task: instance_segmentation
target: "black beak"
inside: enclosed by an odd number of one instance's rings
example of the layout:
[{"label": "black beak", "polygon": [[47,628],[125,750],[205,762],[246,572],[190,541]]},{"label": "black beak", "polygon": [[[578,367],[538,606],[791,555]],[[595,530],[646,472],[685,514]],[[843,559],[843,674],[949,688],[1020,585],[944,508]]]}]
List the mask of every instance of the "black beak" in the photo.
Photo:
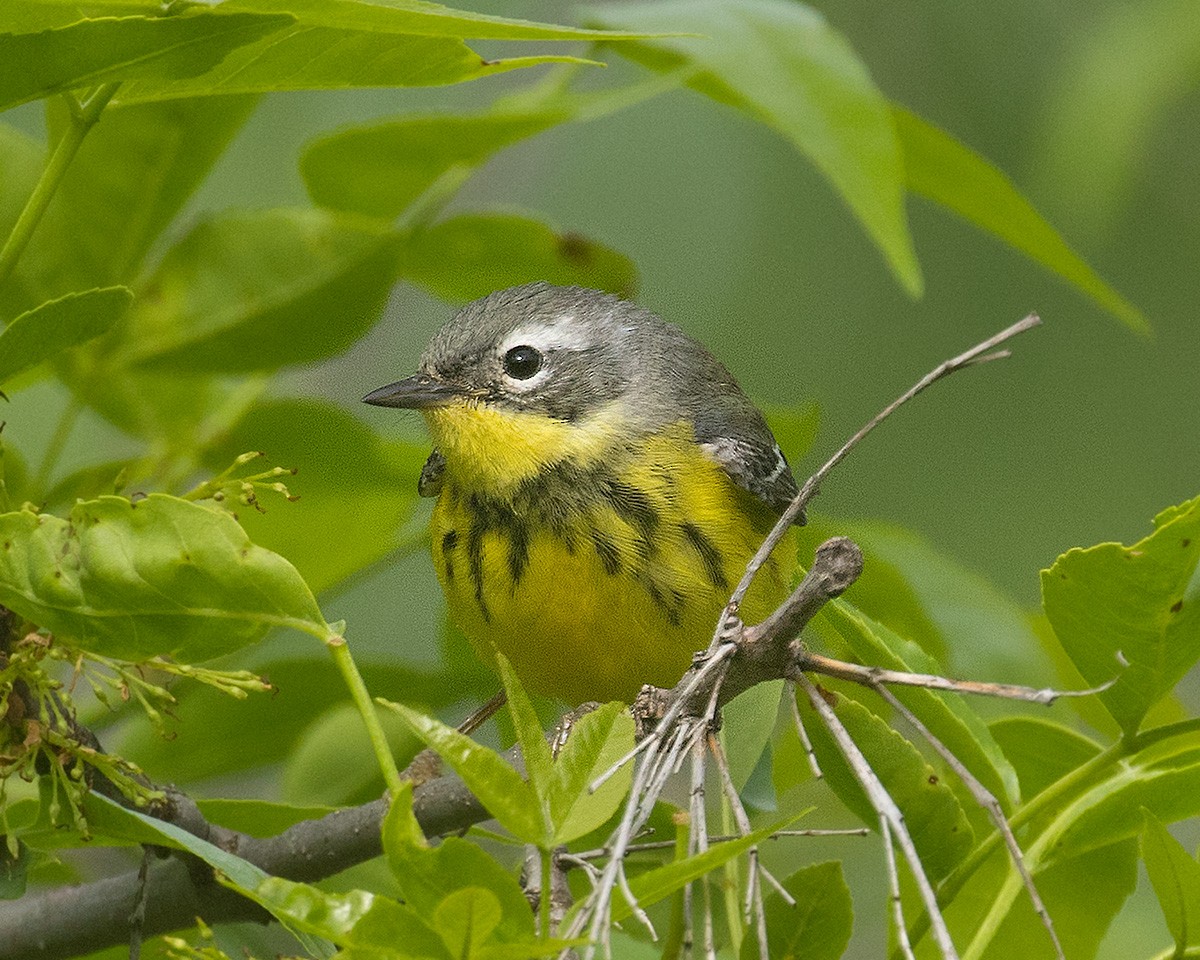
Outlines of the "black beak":
[{"label": "black beak", "polygon": [[377,406],[403,408],[422,410],[446,405],[467,395],[467,391],[459,387],[423,374],[418,374],[382,387],[366,395],[362,402]]}]

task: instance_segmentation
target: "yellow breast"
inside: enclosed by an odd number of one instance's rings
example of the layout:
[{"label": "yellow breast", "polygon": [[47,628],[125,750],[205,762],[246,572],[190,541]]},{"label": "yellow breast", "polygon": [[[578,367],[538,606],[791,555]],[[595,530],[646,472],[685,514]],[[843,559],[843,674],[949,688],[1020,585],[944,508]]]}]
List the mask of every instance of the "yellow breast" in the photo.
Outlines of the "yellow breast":
[{"label": "yellow breast", "polygon": [[[724,603],[775,518],[764,505],[732,483],[718,465],[706,458],[684,422],[660,434],[630,442],[615,441],[612,431],[595,426],[586,436],[570,433],[567,444],[545,432],[567,426],[539,417],[536,423],[513,423],[521,416],[465,406],[429,416],[435,438],[447,461],[445,481],[434,511],[432,530],[433,560],[453,618],[488,660],[494,648],[505,654],[528,687],[575,704],[587,700],[632,700],[642,684],[671,685],[679,679],[694,652],[707,646]],[[765,616],[784,596],[795,565],[795,547],[789,535],[761,571],[742,609],[750,623]],[[540,432],[541,446],[519,450],[494,442],[496,429],[517,436],[524,445]],[[472,455],[469,466],[457,470],[465,444],[490,450],[484,461]]]}]

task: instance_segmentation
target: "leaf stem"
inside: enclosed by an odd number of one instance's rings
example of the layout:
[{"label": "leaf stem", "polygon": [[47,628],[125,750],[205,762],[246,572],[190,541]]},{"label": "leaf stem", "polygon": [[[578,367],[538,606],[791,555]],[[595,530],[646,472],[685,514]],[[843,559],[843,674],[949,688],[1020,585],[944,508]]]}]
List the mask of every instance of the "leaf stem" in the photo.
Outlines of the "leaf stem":
[{"label": "leaf stem", "polygon": [[103,111],[119,87],[119,83],[111,83],[98,87],[83,103],[68,95],[71,123],[56,145],[34,189],[30,195],[0,253],[0,284],[8,279],[41,220],[86,135],[99,119]]},{"label": "leaf stem", "polygon": [[333,634],[326,638],[326,643],[340,672],[349,688],[352,698],[362,717],[389,793],[394,796],[401,788],[403,781],[367,688],[353,660],[344,636]]}]

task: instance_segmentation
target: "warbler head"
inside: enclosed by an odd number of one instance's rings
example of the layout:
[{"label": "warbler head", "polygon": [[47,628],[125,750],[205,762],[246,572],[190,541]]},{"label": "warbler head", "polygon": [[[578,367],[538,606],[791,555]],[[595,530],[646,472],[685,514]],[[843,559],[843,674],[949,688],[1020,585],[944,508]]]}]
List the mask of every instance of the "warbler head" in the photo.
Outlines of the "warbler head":
[{"label": "warbler head", "polygon": [[602,459],[618,447],[682,424],[729,473],[752,474],[795,491],[791,474],[762,417],[724,366],[696,341],[642,307],[598,291],[536,283],[500,291],[467,305],[435,335],[422,355],[417,374],[374,391],[363,399],[368,404],[415,409],[424,413],[435,442],[451,471],[464,482],[497,491],[536,474],[550,464],[573,458],[585,463]]}]

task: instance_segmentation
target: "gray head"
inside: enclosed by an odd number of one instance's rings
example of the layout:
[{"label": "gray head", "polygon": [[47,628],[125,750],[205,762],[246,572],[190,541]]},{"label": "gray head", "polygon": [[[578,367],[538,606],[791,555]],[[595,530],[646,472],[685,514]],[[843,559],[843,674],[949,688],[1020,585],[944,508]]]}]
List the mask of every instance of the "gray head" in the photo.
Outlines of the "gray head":
[{"label": "gray head", "polygon": [[[763,418],[723,365],[695,340],[640,306],[599,291],[537,283],[499,291],[466,306],[437,332],[422,355],[419,374],[379,389],[363,399],[370,404],[431,410],[468,399],[497,410],[541,414],[566,424],[585,424],[593,414],[619,415],[625,431],[645,434],[679,421],[691,422],[697,439],[738,483],[770,502],[794,492],[794,481]],[[751,474],[770,481],[770,494],[751,478]]]}]

